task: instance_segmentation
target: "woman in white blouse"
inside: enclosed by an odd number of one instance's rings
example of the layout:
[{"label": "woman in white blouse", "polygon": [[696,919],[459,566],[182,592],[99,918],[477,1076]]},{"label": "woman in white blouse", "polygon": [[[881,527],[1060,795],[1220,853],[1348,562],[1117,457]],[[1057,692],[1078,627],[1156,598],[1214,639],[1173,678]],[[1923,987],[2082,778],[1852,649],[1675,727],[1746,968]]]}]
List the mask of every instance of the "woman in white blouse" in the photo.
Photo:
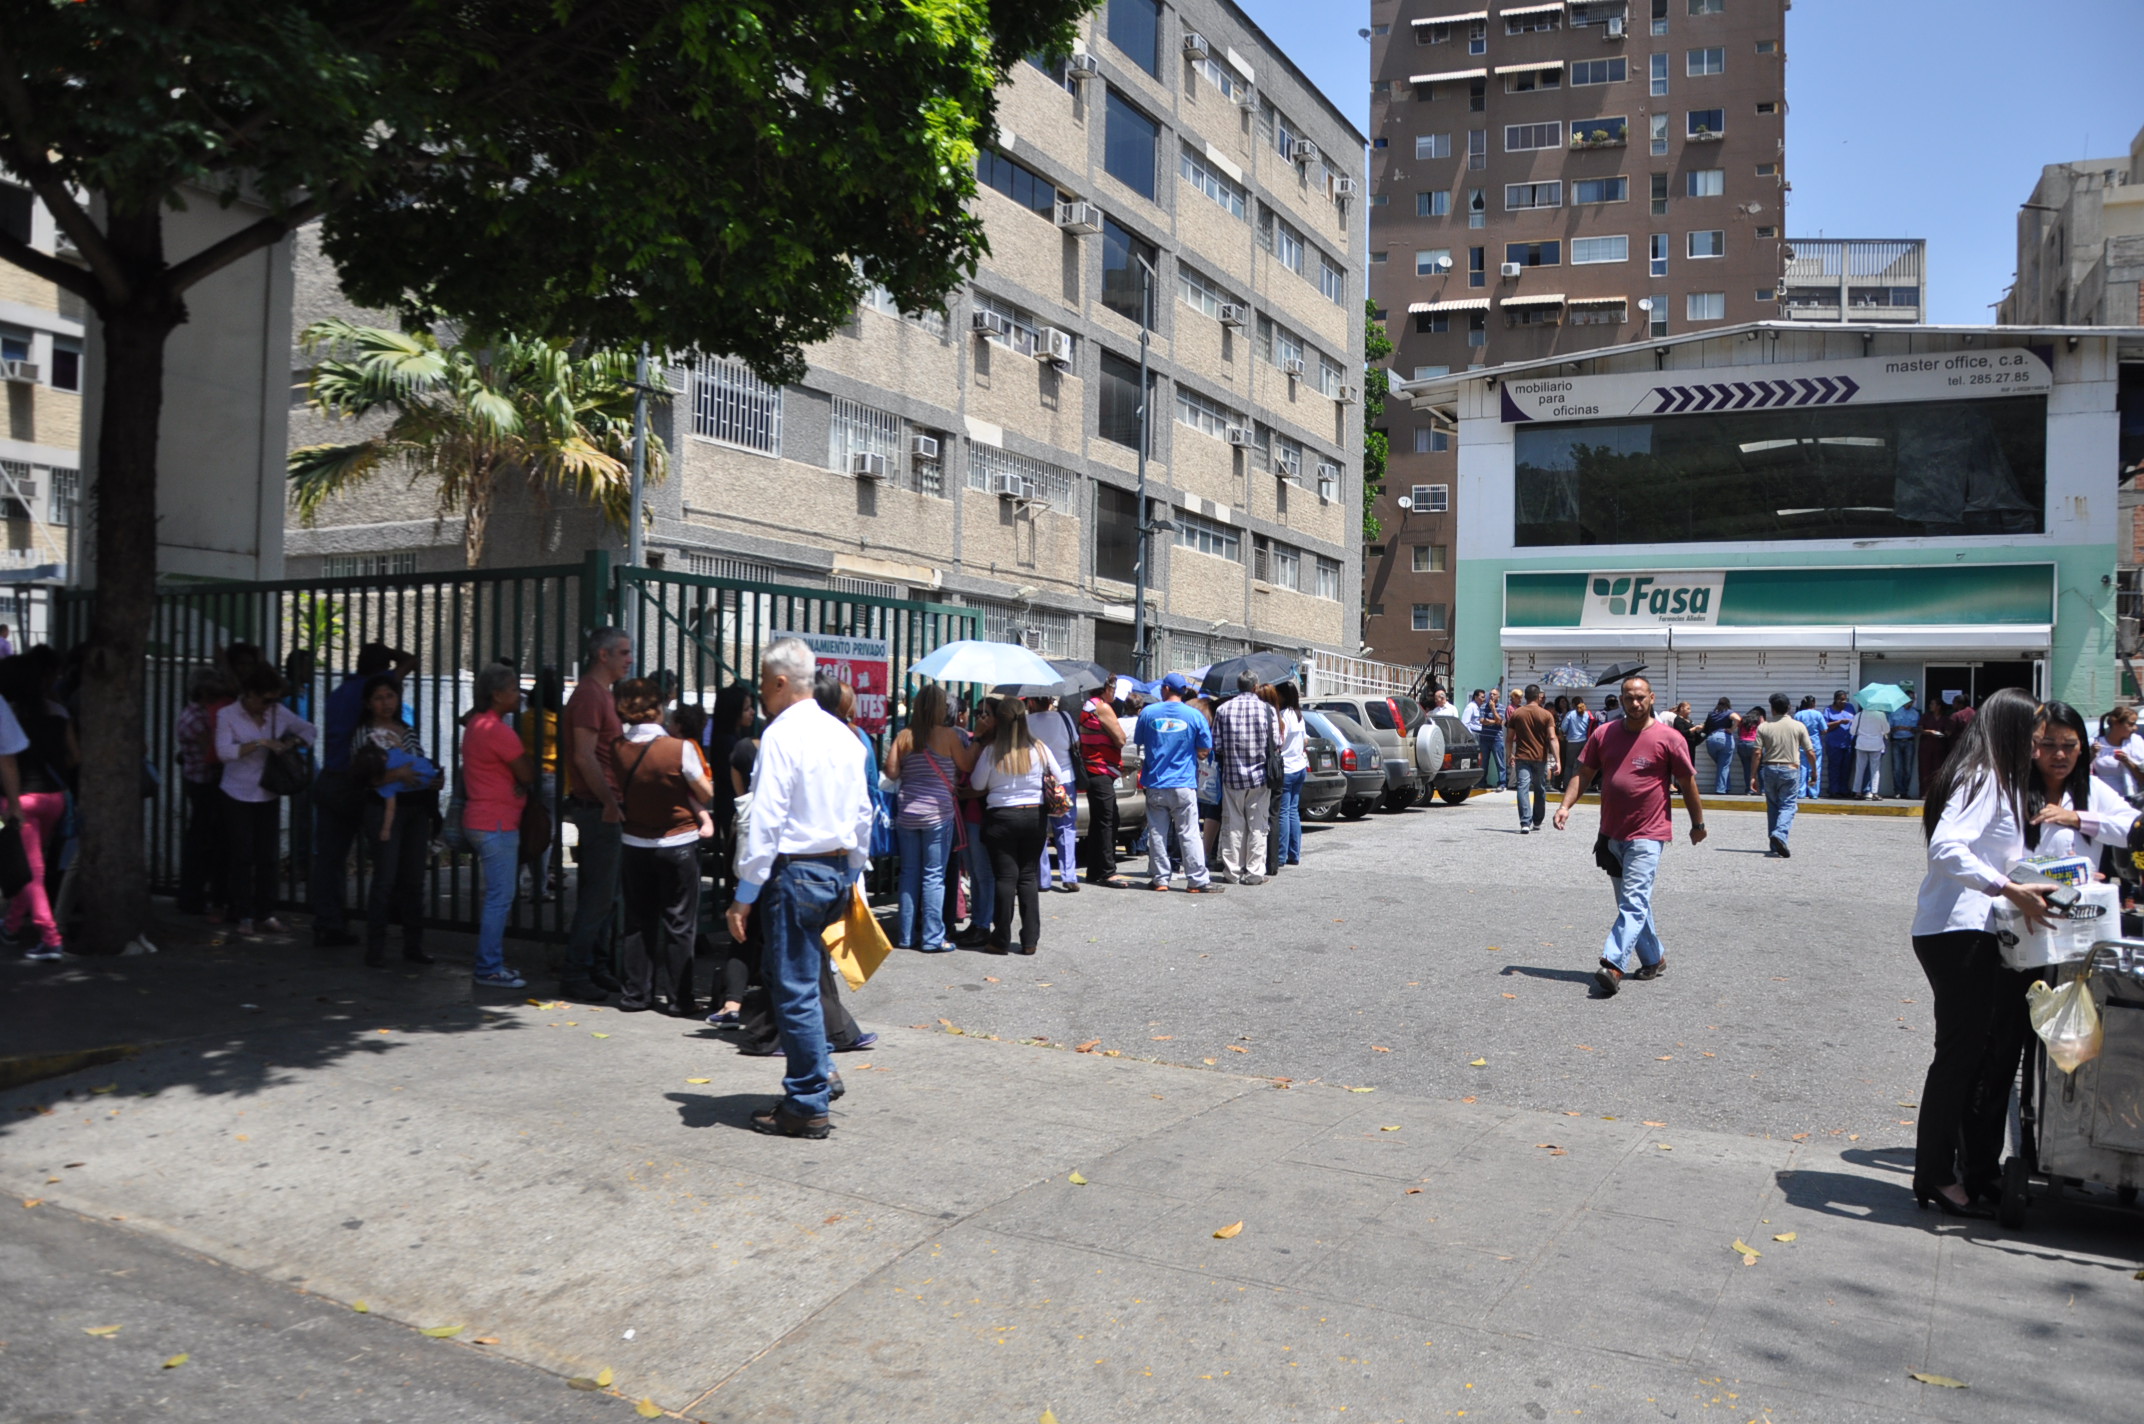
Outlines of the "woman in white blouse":
[{"label": "woman in white blouse", "polygon": [[1030,734],[1025,704],[1016,696],[997,699],[994,736],[969,775],[973,789],[987,792],[981,838],[990,854],[995,878],[996,911],[989,947],[992,953],[1008,953],[1014,905],[1017,899],[1020,917],[1020,954],[1035,954],[1040,937],[1039,864],[1047,829],[1043,781],[1046,771],[1062,784],[1067,773],[1047,747]]},{"label": "woman in white blouse", "polygon": [[2118,797],[2126,800],[2144,793],[2144,737],[2137,734],[2137,714],[2133,708],[2116,706],[2103,719],[2101,736],[2092,745],[2091,773]]},{"label": "woman in white blouse", "polygon": [[1920,1100],[1913,1188],[1918,1204],[1956,1216],[1992,1216],[1974,1197],[1974,1190],[1994,1182],[2007,1118],[2007,1083],[1998,1094],[1982,1075],[1999,1018],[2006,1037],[2011,996],[2022,994],[2005,969],[1989,921],[1997,900],[2009,901],[2033,926],[2048,922],[2045,887],[2016,884],[2006,871],[2028,853],[2026,825],[2073,817],[2094,836],[2103,829],[2092,815],[2043,804],[2035,814],[2026,807],[2038,777],[2033,762],[2038,705],[2023,691],[2007,688],[1991,696],[1926,790],[1923,816],[1928,858],[1912,928],[1913,947],[1934,992],[1935,1048]]}]

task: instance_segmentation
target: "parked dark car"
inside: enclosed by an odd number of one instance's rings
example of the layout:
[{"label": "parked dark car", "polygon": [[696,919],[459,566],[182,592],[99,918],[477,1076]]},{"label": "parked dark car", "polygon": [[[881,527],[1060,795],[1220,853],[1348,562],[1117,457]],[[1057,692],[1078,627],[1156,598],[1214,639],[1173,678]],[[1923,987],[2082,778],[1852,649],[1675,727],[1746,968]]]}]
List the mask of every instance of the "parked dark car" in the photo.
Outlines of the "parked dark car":
[{"label": "parked dark car", "polygon": [[1458,715],[1445,710],[1427,715],[1424,730],[1433,729],[1437,736],[1433,739],[1417,734],[1416,745],[1418,764],[1433,756],[1434,763],[1419,765],[1424,779],[1423,803],[1428,804],[1433,797],[1440,797],[1449,805],[1463,804],[1485,775],[1480,743]]},{"label": "parked dark car", "polygon": [[1410,696],[1351,693],[1319,698],[1314,706],[1320,711],[1345,715],[1370,734],[1380,749],[1385,781],[1380,803],[1389,811],[1399,811],[1417,803],[1426,786],[1417,768],[1413,745],[1414,734],[1423,721],[1423,710]]},{"label": "parked dark car", "polygon": [[1386,780],[1382,747],[1366,729],[1344,714],[1305,709],[1307,731],[1338,749],[1338,768],[1344,780],[1343,795],[1332,812],[1349,820],[1360,819],[1376,806],[1385,793]]},{"label": "parked dark car", "polygon": [[1322,735],[1305,719],[1305,751],[1310,764],[1301,789],[1300,815],[1306,820],[1331,818],[1347,796],[1348,780],[1341,766],[1343,745]]}]

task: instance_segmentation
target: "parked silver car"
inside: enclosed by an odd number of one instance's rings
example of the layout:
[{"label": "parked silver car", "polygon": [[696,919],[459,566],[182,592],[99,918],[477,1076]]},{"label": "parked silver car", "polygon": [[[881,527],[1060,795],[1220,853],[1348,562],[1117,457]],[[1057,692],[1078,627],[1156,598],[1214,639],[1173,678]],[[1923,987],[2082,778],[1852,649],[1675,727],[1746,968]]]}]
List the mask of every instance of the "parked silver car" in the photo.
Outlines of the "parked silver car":
[{"label": "parked silver car", "polygon": [[1401,695],[1381,696],[1367,693],[1321,697],[1313,704],[1317,710],[1344,715],[1368,731],[1378,746],[1385,776],[1381,804],[1389,811],[1404,810],[1421,799],[1425,782],[1416,764],[1413,738],[1423,719],[1422,708],[1410,697]]}]

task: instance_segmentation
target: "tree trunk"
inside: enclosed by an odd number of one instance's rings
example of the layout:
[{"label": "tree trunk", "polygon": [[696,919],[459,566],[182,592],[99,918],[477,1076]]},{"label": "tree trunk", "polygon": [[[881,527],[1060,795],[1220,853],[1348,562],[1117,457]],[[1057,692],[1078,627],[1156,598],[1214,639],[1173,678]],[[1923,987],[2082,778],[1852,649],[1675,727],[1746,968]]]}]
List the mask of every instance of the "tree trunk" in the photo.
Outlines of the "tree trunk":
[{"label": "tree trunk", "polygon": [[83,922],[72,946],[78,953],[117,954],[146,927],[148,878],[141,782],[145,739],[146,640],[153,614],[157,573],[157,460],[166,340],[185,317],[184,305],[162,284],[160,214],[152,210],[145,220],[113,215],[110,234],[134,272],[146,274],[129,295],[102,314],[103,390],[94,491],[96,586],[81,691],[81,874],[92,891],[80,898]]}]

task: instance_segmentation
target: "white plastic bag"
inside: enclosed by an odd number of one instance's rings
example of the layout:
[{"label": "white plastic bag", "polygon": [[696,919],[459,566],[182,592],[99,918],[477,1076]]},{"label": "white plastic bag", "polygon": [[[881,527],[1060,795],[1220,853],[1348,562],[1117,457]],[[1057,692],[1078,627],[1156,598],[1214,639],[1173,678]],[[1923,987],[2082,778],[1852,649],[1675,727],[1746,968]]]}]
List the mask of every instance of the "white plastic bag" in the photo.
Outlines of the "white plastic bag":
[{"label": "white plastic bag", "polygon": [[2067,1074],[2100,1055],[2103,1044],[2103,1028],[2085,976],[2078,976],[2052,990],[2044,981],[2036,981],[2027,990],[2029,1017],[2035,1032],[2044,1043],[2049,1060]]},{"label": "white plastic bag", "polygon": [[2017,970],[2084,961],[2093,942],[2115,936],[2120,928],[2120,889],[2113,882],[2097,881],[2083,886],[2075,903],[2066,909],[2050,906],[2054,919],[2050,928],[2029,928],[2020,914],[2006,902],[1997,902],[1990,927],[1997,935],[2003,963]]}]

